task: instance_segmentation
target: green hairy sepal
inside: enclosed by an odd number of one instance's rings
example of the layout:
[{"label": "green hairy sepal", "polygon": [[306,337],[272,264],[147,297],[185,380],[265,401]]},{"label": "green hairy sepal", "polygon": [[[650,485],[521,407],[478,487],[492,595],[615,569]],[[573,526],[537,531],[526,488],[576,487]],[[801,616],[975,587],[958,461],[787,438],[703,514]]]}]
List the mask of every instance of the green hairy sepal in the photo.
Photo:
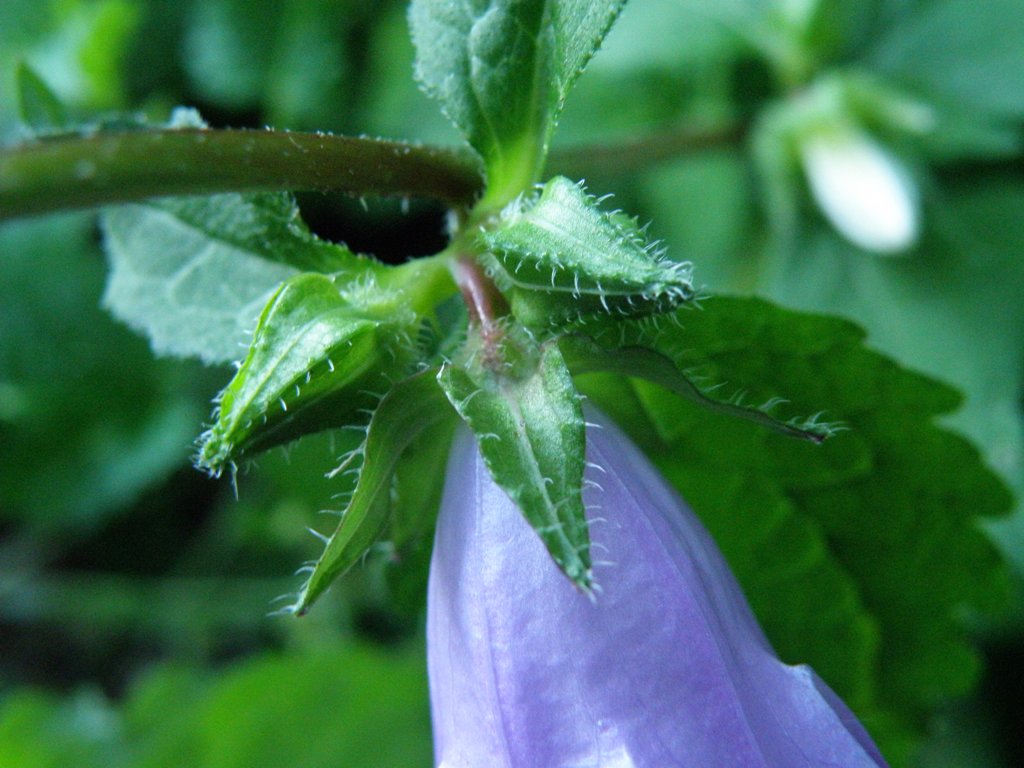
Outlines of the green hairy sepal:
[{"label": "green hairy sepal", "polygon": [[[357,475],[356,484],[333,533],[328,538],[316,533],[325,543],[324,550],[314,563],[303,570],[308,572],[308,578],[293,603],[283,611],[302,615],[330,585],[363,557],[374,543],[387,531],[396,501],[401,502],[401,495],[393,493],[395,487],[394,478],[406,450],[417,438],[454,417],[436,380],[439,371],[428,367],[394,385],[380,400],[370,416],[362,446],[346,456],[342,463],[331,473],[331,477],[351,471]],[[443,476],[420,477],[420,495],[429,498],[438,492],[430,490]]]},{"label": "green hairy sepal", "polygon": [[633,218],[619,212],[601,211],[596,200],[580,186],[561,176],[549,181],[534,199],[519,200],[507,207],[498,221],[483,228],[478,239],[486,252],[480,257],[490,277],[510,302],[515,317],[528,327],[539,329],[577,324],[599,315],[642,316],[667,312],[694,298],[690,263],[669,260],[657,242],[651,242]]},{"label": "green hairy sepal", "polygon": [[213,426],[203,435],[197,464],[216,473],[232,462],[309,433],[364,420],[361,412],[373,407],[392,381],[405,371],[415,315],[396,307],[385,292],[360,280],[339,287],[330,276],[304,273],[283,283],[263,310],[248,353],[232,381],[221,394]]},{"label": "green hairy sepal", "polygon": [[452,406],[476,435],[484,461],[496,483],[505,490],[540,537],[555,562],[577,587],[588,594],[593,588],[589,537],[582,495],[585,455],[584,422],[579,398],[563,356],[556,343],[537,344],[524,329],[509,321],[493,332],[501,337],[495,349],[483,342],[477,350],[470,349],[482,340],[471,338],[465,364],[449,363],[441,368],[437,380]]}]

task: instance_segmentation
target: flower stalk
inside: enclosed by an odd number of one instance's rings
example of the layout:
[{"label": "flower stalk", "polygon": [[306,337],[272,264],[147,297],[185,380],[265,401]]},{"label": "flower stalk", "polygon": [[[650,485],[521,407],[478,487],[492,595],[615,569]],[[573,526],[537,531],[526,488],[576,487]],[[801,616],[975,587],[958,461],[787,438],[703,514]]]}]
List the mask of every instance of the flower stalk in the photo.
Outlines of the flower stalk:
[{"label": "flower stalk", "polygon": [[479,193],[482,181],[475,161],[467,152],[378,139],[301,132],[218,129],[191,127],[61,135],[0,149],[0,220],[61,210],[133,201],[157,196],[288,190],[298,191],[345,192],[358,195],[421,196],[459,204],[471,202]]}]

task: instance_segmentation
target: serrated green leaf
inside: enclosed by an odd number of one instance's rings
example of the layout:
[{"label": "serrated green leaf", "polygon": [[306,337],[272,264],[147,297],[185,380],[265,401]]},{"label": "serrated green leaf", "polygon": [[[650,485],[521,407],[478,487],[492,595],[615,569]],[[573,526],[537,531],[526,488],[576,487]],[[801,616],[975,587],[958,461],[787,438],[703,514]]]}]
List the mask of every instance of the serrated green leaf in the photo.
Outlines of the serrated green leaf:
[{"label": "serrated green leaf", "polygon": [[25,62],[20,62],[17,69],[16,76],[18,95],[18,106],[22,122],[35,131],[44,131],[62,127],[67,123],[67,113],[59,99],[42,78]]},{"label": "serrated green leaf", "polygon": [[641,315],[665,312],[694,297],[690,263],[670,261],[656,243],[651,243],[633,219],[618,212],[603,212],[580,186],[561,176],[547,182],[536,201],[513,206],[503,214],[500,222],[482,232],[479,239],[489,251],[482,257],[492,278],[508,299],[518,320],[531,327],[558,327],[596,315]]},{"label": "serrated green leaf", "polygon": [[[1021,408],[1021,383],[1024,379],[1024,304],[1019,300],[1024,287],[1021,253],[1024,248],[1024,230],[1014,224],[1024,218],[1024,188],[1017,180],[992,178],[952,184],[933,204],[932,232],[924,239],[921,252],[908,259],[863,259],[840,239],[824,231],[806,231],[798,251],[773,253],[760,287],[783,303],[813,311],[834,311],[855,320],[869,330],[871,341],[886,353],[958,386],[967,396],[964,408],[951,416],[949,422],[970,437],[1019,495],[1024,489],[1024,419]],[[1024,516],[1020,514],[992,525],[1002,549],[1020,572],[1024,572]]]},{"label": "serrated green leaf", "polygon": [[443,0],[414,0],[410,9],[410,24],[417,51],[416,74],[428,93],[440,101],[445,112],[484,159],[488,175],[490,200],[500,205],[539,179],[553,127],[571,86],[599,46],[623,4],[622,0],[500,0],[493,2],[450,3]]},{"label": "serrated green leaf", "polygon": [[[820,446],[779,438],[693,406],[650,384],[632,386],[649,417],[638,429],[670,424],[654,457],[706,522],[737,574],[782,658],[811,663],[864,719],[894,763],[901,763],[908,734],[921,734],[927,713],[940,699],[964,693],[977,678],[978,660],[958,619],[965,609],[985,612],[999,609],[1007,593],[1006,572],[991,544],[978,527],[979,518],[1007,512],[1010,494],[967,442],[933,423],[958,405],[960,396],[951,388],[905,370],[863,345],[863,332],[848,322],[778,309],[762,301],[717,298],[680,318],[684,332],[660,335],[651,326],[649,340],[680,367],[696,366],[712,380],[744,385],[754,401],[785,393],[797,413],[826,408],[828,417],[841,420],[850,430]],[[599,385],[584,390],[601,405],[604,395]]]},{"label": "serrated green leaf", "polygon": [[[218,473],[227,463],[310,433],[359,421],[356,413],[377,403],[376,391],[385,389],[390,378],[400,375],[408,357],[400,348],[412,346],[408,338],[410,319],[400,313],[391,318],[343,295],[344,287],[325,275],[307,273],[287,280],[270,299],[259,320],[248,355],[221,396],[214,425],[205,435],[198,459],[199,465]],[[371,293],[365,285],[359,285],[361,298]]]},{"label": "serrated green leaf", "polygon": [[310,575],[290,610],[300,615],[308,611],[313,602],[340,576],[362,557],[385,529],[391,509],[391,486],[395,469],[406,447],[422,432],[453,416],[436,381],[436,371],[427,369],[395,385],[382,399],[371,417],[363,445],[346,459],[336,472],[345,472],[357,461],[358,480],[338,526],[327,542],[323,553],[312,568]]},{"label": "serrated green leaf", "polygon": [[581,493],[584,467],[584,425],[579,400],[563,357],[554,343],[542,346],[537,359],[516,367],[527,368],[509,374],[485,370],[474,372],[452,365],[443,366],[438,378],[449,400],[476,435],[482,456],[496,483],[507,492],[544,542],[554,561],[578,587],[589,592],[592,578],[587,525]]},{"label": "serrated green leaf", "polygon": [[102,219],[111,272],[103,302],[121,320],[149,336],[155,353],[199,357],[208,363],[236,361],[248,343],[262,308],[281,282],[305,270],[353,276],[376,271],[378,264],[356,256],[344,247],[319,240],[306,227],[290,194],[258,194],[246,195],[232,194],[204,197],[167,199],[106,209]]}]

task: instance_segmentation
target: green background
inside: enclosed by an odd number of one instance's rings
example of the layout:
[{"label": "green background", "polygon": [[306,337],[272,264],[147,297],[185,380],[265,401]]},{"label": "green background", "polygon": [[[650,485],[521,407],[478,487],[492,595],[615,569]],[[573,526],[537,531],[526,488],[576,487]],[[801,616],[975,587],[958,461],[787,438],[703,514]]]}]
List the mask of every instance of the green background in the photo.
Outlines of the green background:
[{"label": "green background", "polygon": [[[277,596],[296,589],[293,570],[319,550],[307,532],[340,489],[321,480],[343,449],[336,434],[317,437],[269,454],[237,482],[210,480],[190,467],[193,442],[230,370],[153,357],[145,343],[99,309],[106,268],[94,215],[80,212],[0,225],[0,766],[410,766],[431,764],[420,589],[396,590],[377,562],[345,577],[304,620],[269,616]],[[869,346],[960,389],[964,405],[941,421],[971,439],[989,466],[1018,494],[1023,489],[1024,179],[1020,148],[1024,95],[1024,16],[1014,1],[922,0],[824,1],[797,47],[805,81],[796,87],[771,1],[731,0],[713,18],[697,0],[634,0],[568,101],[554,152],[583,143],[612,148],[637,137],[729,127],[711,147],[625,168],[592,151],[565,171],[645,221],[676,257],[694,261],[697,280],[708,292],[763,296],[789,307],[842,315],[867,329]],[[458,135],[411,79],[413,55],[403,4],[328,0],[91,0],[0,3],[0,141],[25,138],[16,107],[15,68],[25,61],[59,97],[73,120],[133,113],[164,121],[173,105],[196,106],[213,127],[282,127],[458,143]],[[803,86],[831,73],[864,73],[936,109],[937,127],[924,137],[878,130],[911,166],[922,200],[924,235],[911,253],[892,259],[859,252],[828,227],[797,178],[767,174],[754,149],[768,116]],[[973,694],[935,697],[920,750],[899,750],[901,764],[921,766],[1012,766],[1024,755],[1018,724],[1024,721],[1024,611],[1020,598],[996,611],[958,616],[983,659]],[[441,248],[444,211],[432,203],[348,199],[317,194],[298,198],[304,215],[316,233],[393,262]],[[707,516],[740,514],[729,498],[762,498],[769,507],[814,495],[765,458],[761,441],[737,430],[734,465],[683,447],[662,464]],[[845,406],[874,396],[866,367],[761,379],[768,396],[829,376],[847,387]],[[1017,595],[1024,570],[1024,519],[1018,511],[984,527],[1010,566]],[[630,393],[664,421],[700,431],[702,415],[672,411],[657,392]],[[874,589],[928,592],[928,573],[883,576]],[[799,629],[766,610],[761,618],[778,645]],[[733,565],[762,579],[744,582],[754,593],[774,583],[752,560]],[[846,330],[812,326],[806,340],[842,344]],[[889,421],[864,418],[864,431],[882,434],[902,417],[894,400]],[[795,218],[780,224],[775,187]],[[846,670],[845,691],[859,691],[856,671]],[[978,513],[1000,506],[979,491]],[[935,659],[922,675],[938,675],[948,660]],[[949,467],[973,461],[952,450]],[[856,436],[835,451],[859,451]],[[824,561],[818,578],[838,578]],[[864,515],[887,505],[882,493]],[[729,555],[728,530],[715,531]]]}]

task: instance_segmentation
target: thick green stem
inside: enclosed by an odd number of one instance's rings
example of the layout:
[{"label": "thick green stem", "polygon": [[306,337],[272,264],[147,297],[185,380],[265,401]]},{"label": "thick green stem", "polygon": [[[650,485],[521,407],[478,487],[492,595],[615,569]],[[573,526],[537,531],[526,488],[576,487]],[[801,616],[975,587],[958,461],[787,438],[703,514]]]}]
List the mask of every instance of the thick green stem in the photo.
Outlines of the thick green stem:
[{"label": "thick green stem", "polygon": [[340,191],[356,194],[429,197],[459,204],[470,203],[482,189],[482,177],[470,153],[373,139],[277,131],[182,129],[166,129],[58,137],[35,141],[0,151],[0,219],[166,195],[275,190]]},{"label": "thick green stem", "polygon": [[[473,155],[465,151],[374,139],[280,131],[202,129],[166,129],[72,135],[43,139],[0,150],[0,220],[36,214],[170,195],[257,191],[340,191],[358,195],[417,196],[442,200],[455,206],[470,205],[483,190],[483,179]],[[680,154],[741,140],[743,127],[729,126],[707,130],[682,129],[653,134],[620,143],[555,149],[548,164],[551,171],[576,177],[605,177],[638,171]]]}]

